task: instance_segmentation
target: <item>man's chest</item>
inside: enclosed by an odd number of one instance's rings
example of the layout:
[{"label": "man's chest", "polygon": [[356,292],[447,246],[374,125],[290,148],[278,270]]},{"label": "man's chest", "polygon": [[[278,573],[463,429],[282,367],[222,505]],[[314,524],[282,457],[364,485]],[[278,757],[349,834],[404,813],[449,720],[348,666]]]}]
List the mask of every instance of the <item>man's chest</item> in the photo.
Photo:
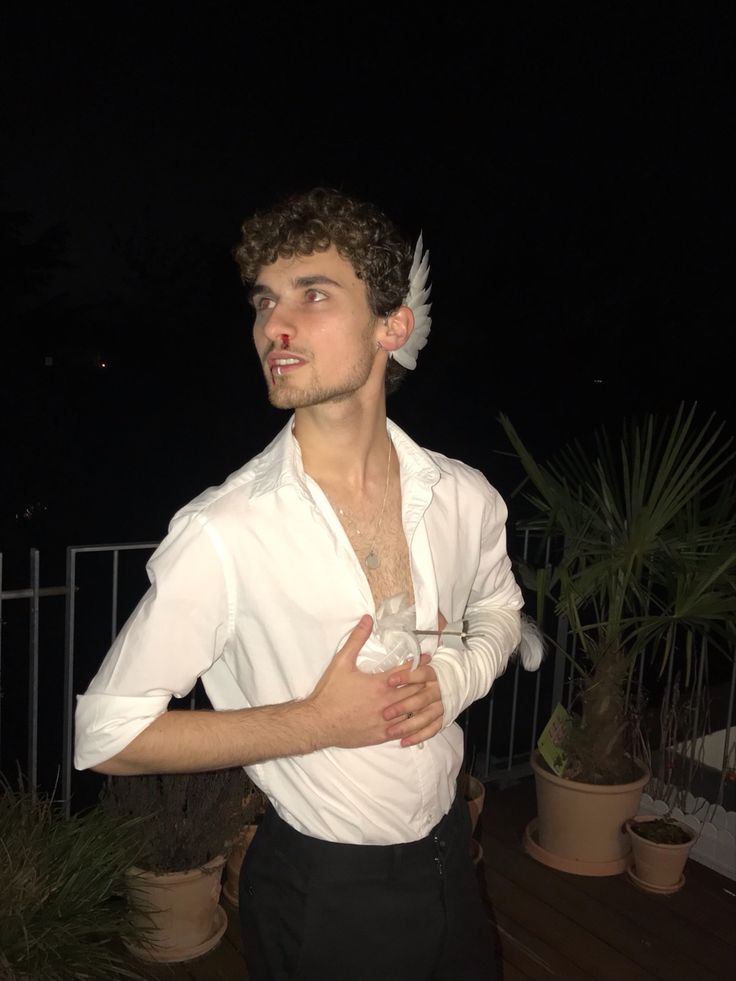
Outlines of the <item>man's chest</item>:
[{"label": "man's chest", "polygon": [[334,512],[367,581],[376,607],[389,598],[405,593],[410,605],[414,600],[414,591],[412,582],[409,549],[402,519],[402,503],[400,490],[397,486],[387,498],[385,505],[372,521],[364,519],[358,524],[350,510],[336,506]]},{"label": "man's chest", "polygon": [[377,608],[385,600],[402,594],[406,595],[409,604],[414,604],[414,591],[412,582],[409,549],[402,522],[400,499],[385,517],[384,523],[373,549],[374,559],[367,556],[363,559],[363,564],[374,601]]}]

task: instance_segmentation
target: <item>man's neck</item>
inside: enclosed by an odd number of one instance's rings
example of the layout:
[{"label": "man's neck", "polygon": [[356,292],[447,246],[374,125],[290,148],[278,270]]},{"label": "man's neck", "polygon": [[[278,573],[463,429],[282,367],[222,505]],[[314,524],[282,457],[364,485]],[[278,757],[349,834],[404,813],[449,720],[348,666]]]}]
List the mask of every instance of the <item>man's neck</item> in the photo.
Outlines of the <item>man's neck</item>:
[{"label": "man's neck", "polygon": [[295,414],[294,434],[300,446],[305,471],[320,484],[339,485],[359,493],[363,491],[368,483],[385,477],[387,444],[385,398],[368,401],[353,399],[330,405],[298,409]]}]

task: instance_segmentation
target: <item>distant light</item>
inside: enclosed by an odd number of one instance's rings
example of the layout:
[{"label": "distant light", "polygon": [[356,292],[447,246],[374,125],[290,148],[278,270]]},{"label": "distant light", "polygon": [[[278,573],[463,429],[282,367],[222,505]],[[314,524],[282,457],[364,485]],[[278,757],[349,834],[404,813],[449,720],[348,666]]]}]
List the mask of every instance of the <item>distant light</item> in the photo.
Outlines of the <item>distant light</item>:
[{"label": "distant light", "polygon": [[46,505],[42,502],[37,501],[30,504],[20,512],[16,512],[15,516],[16,520],[24,520],[28,521],[32,519],[41,512],[46,512],[48,509]]},{"label": "distant light", "polygon": [[107,367],[107,363],[105,361],[101,361],[98,365],[102,368],[106,368]]},{"label": "distant light", "polygon": [[594,384],[603,384],[603,379],[601,378],[594,378],[593,381]]}]

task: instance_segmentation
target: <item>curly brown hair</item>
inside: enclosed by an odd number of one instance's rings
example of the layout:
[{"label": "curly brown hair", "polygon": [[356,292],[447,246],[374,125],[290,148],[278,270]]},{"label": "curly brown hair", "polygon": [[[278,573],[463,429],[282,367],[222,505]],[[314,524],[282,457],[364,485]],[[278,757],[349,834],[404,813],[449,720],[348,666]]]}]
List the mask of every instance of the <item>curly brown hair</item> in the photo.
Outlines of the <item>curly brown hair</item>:
[{"label": "curly brown hair", "polygon": [[[242,239],[233,252],[243,283],[249,286],[255,282],[261,268],[281,258],[312,255],[334,245],[340,255],[350,262],[357,277],[365,282],[369,305],[375,316],[385,317],[401,306],[407,291],[413,251],[394,225],[376,206],[354,199],[335,189],[316,188],[304,193],[291,196],[267,211],[256,214],[242,223]],[[394,392],[407,371],[393,359],[389,359],[386,375],[386,393]]]}]

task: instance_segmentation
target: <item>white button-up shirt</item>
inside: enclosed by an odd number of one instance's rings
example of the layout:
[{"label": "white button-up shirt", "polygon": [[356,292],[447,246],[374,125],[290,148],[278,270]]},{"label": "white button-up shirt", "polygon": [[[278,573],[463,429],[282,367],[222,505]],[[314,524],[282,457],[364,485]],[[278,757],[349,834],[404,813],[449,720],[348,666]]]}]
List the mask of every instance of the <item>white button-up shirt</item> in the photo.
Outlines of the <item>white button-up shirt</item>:
[{"label": "white button-up shirt", "polygon": [[[317,483],[305,474],[291,421],[267,448],[218,487],[209,489],[174,515],[168,534],[147,565],[151,586],[123,628],[85,694],[77,698],[75,766],[87,768],[115,756],[166,709],[171,696],[185,696],[199,676],[216,710],[234,710],[303,698],[311,692],[348,631],[375,606],[366,576],[336,515]],[[519,615],[522,599],[505,549],[506,505],[478,470],[419,447],[390,421],[387,426],[400,463],[403,525],[409,549],[418,629],[436,630],[439,609],[449,622],[467,619],[471,637],[461,651],[423,640],[422,649],[432,650],[445,712],[443,730],[421,747],[402,748],[398,740],[359,749],[331,748],[247,766],[247,773],[268,794],[280,816],[298,831],[323,839],[348,843],[389,844],[415,840],[425,835],[451,807],[463,753],[462,732],[454,720],[469,704],[486,693],[519,642]]]}]

